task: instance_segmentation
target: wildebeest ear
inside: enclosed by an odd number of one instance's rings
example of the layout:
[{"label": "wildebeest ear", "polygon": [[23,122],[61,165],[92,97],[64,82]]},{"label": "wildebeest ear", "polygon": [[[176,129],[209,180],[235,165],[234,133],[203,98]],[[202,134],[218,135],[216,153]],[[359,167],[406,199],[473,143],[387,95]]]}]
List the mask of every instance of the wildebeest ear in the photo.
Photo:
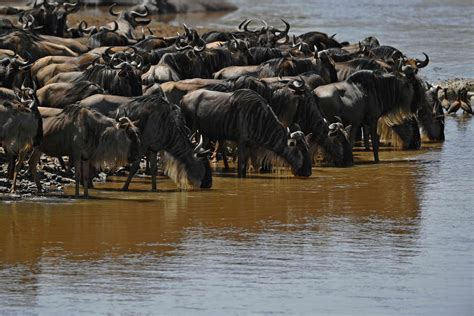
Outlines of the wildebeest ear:
[{"label": "wildebeest ear", "polygon": [[136,121],[132,121],[132,123],[134,126],[138,126],[138,125],[140,121],[141,120],[134,120]]}]

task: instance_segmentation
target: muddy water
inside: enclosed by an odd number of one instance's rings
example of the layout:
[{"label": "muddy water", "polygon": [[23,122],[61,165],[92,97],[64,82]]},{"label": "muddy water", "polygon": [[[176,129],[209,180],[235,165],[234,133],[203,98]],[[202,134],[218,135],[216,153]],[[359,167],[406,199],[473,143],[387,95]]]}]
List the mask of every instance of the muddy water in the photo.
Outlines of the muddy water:
[{"label": "muddy water", "polygon": [[[363,163],[349,169],[316,168],[311,179],[302,180],[280,175],[256,176],[241,180],[226,176],[215,176],[213,190],[180,193],[169,181],[161,181],[159,193],[149,193],[149,179],[138,179],[133,186],[134,191],[126,194],[116,190],[122,183],[119,178],[92,191],[93,199],[89,201],[50,197],[20,202],[0,202],[0,312],[29,312],[49,314],[53,312],[120,312],[200,314],[255,313],[341,314],[468,315],[473,311],[473,236],[472,229],[474,202],[472,193],[474,172],[473,149],[474,121],[460,117],[447,119],[446,144],[429,146],[417,152],[383,151],[381,164]],[[358,160],[367,160],[369,155],[357,151]]]}]

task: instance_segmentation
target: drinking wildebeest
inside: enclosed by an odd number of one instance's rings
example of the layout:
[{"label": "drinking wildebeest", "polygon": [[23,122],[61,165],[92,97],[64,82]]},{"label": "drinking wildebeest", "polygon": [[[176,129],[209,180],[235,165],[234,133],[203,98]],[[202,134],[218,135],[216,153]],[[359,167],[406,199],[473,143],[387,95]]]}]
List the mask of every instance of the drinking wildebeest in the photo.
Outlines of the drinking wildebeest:
[{"label": "drinking wildebeest", "polygon": [[54,157],[68,156],[74,163],[76,184],[75,189],[75,196],[79,197],[79,187],[81,180],[84,185],[84,196],[88,198],[89,166],[99,169],[115,169],[137,160],[140,143],[139,131],[128,118],[122,117],[116,121],[97,112],[77,104],[73,104],[64,108],[59,115],[44,118],[43,123],[43,140],[40,146],[34,149],[29,161],[29,167],[40,193],[42,188],[37,171],[37,165],[42,153]]},{"label": "drinking wildebeest", "polygon": [[307,177],[311,175],[311,160],[307,144],[303,133],[299,131],[291,134],[278,120],[272,109],[260,95],[252,90],[244,89],[229,93],[201,90],[189,93],[182,99],[181,106],[191,130],[197,130],[211,140],[230,140],[238,143],[238,177],[246,177],[250,146],[257,146],[271,152],[284,159],[290,166],[295,176]]},{"label": "drinking wildebeest", "polygon": [[352,147],[346,133],[352,128],[350,127],[339,129],[340,125],[333,125],[330,130],[329,124],[325,121],[320,108],[315,97],[306,86],[303,78],[291,78],[268,82],[254,77],[241,77],[237,79],[224,81],[213,85],[208,85],[205,89],[224,92],[230,92],[242,89],[250,89],[256,92],[266,100],[273,110],[282,124],[288,127],[296,123],[305,134],[311,134],[308,140],[310,147],[310,152],[313,153],[316,149],[314,145],[318,145],[324,150],[328,161],[339,167],[348,166],[352,165],[353,161],[352,152]]},{"label": "drinking wildebeest", "polygon": [[[119,115],[127,114],[132,120],[138,120],[138,124],[141,134],[140,158],[147,154],[150,161],[152,180],[152,190],[156,190],[156,172],[157,168],[156,153],[161,151],[165,151],[165,173],[176,183],[183,188],[210,188],[212,185],[212,176],[207,153],[201,151],[201,144],[195,148],[189,140],[185,124],[183,115],[179,107],[170,103],[157,93],[153,95],[138,97],[127,103],[120,105],[117,110],[116,114]],[[127,191],[132,178],[138,170],[139,164],[139,160],[131,166],[129,175],[123,189]]]},{"label": "drinking wildebeest", "polygon": [[444,141],[445,137],[444,133],[445,119],[443,109],[441,103],[438,98],[438,91],[442,88],[438,86],[436,87],[429,87],[426,91],[426,101],[421,104],[420,108],[417,113],[417,117],[420,127],[422,135],[426,138],[431,141]]},{"label": "drinking wildebeest", "polygon": [[416,112],[425,98],[425,93],[420,80],[415,76],[413,67],[405,66],[403,75],[385,74],[381,74],[374,71],[362,70],[355,73],[344,81],[316,88],[314,92],[318,98],[324,114],[330,121],[334,121],[334,117],[340,117],[345,124],[351,124],[353,128],[351,135],[351,141],[354,145],[357,130],[363,125],[367,125],[369,129],[369,134],[371,136],[375,162],[379,161],[378,149],[379,145],[377,131],[377,124],[378,120],[382,115],[390,113],[400,112],[408,114]]},{"label": "drinking wildebeest", "polygon": [[40,145],[43,135],[42,128],[43,126],[41,116],[38,110],[38,102],[36,98],[34,89],[23,89],[21,98],[9,101],[5,100],[0,103],[0,143],[9,157],[10,162],[16,161],[14,168],[12,168],[12,163],[10,163],[9,170],[9,176],[12,180],[11,192],[15,192],[17,176],[22,166],[26,153],[30,151],[33,147]]}]

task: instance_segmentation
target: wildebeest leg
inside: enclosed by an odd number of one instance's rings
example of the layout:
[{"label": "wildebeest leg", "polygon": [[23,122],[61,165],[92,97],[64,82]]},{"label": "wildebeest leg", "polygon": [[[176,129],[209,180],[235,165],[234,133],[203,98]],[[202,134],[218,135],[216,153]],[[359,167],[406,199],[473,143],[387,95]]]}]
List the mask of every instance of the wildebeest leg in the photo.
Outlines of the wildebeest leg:
[{"label": "wildebeest leg", "polygon": [[249,156],[249,150],[248,146],[244,143],[239,143],[238,148],[238,176],[239,178],[246,177],[247,165],[248,160]]},{"label": "wildebeest leg", "polygon": [[37,149],[34,149],[28,161],[29,169],[32,175],[32,177],[36,184],[38,193],[40,193],[42,190],[41,184],[39,178],[37,170],[37,166],[39,162],[41,156],[41,152]]},{"label": "wildebeest leg", "polygon": [[224,165],[224,171],[229,171],[229,165],[228,161],[226,144],[224,140],[218,142],[219,146],[219,150],[222,156],[223,161]]},{"label": "wildebeest leg", "polygon": [[14,176],[15,164],[18,158],[18,156],[14,155],[7,155],[8,157],[8,167],[7,171],[8,175],[8,179],[12,180]]},{"label": "wildebeest leg", "polygon": [[62,157],[59,157],[57,158],[61,167],[64,171],[68,171],[65,163]]},{"label": "wildebeest leg", "polygon": [[18,154],[18,155],[14,170],[13,178],[12,183],[11,192],[14,193],[16,192],[16,184],[17,176],[21,169],[23,162],[25,154],[25,152],[23,151]]},{"label": "wildebeest leg", "polygon": [[379,153],[378,155],[379,147],[379,137],[377,133],[377,123],[375,123],[370,125],[370,134],[372,142],[373,152],[374,156],[374,160],[377,164],[379,161]]},{"label": "wildebeest leg", "polygon": [[84,197],[87,198],[89,197],[89,192],[88,194],[89,186],[89,160],[81,160],[82,164],[82,177],[83,181]]},{"label": "wildebeest leg", "polygon": [[156,175],[157,171],[157,153],[149,152],[148,159],[150,163],[150,169],[152,180],[152,191],[156,191],[157,189]]},{"label": "wildebeest leg", "polygon": [[75,175],[75,198],[78,198],[79,196],[79,188],[81,180],[81,160],[80,158],[78,159],[74,159]]},{"label": "wildebeest leg", "polygon": [[[138,159],[131,165],[130,169],[129,174],[125,183],[122,189],[124,191],[128,191],[129,187],[130,184],[133,177],[136,173],[138,171],[141,159],[142,158]],[[141,155],[140,157],[142,157]]]},{"label": "wildebeest leg", "polygon": [[152,152],[148,151],[146,155],[145,166],[145,174],[147,175],[151,174],[151,164],[150,157],[153,153]]},{"label": "wildebeest leg", "polygon": [[370,150],[369,135],[369,128],[366,124],[362,125],[363,135],[364,146],[367,151]]}]

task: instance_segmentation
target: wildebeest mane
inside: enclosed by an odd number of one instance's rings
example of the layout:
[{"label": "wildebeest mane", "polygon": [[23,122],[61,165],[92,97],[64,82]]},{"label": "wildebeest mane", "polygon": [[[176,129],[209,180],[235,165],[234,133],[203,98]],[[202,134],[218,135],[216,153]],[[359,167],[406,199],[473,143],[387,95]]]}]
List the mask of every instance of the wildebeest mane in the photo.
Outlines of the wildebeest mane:
[{"label": "wildebeest mane", "polygon": [[312,69],[314,65],[312,59],[308,58],[296,59],[289,57],[279,58],[271,59],[260,65],[257,70],[259,78],[269,77],[288,76],[294,76]]},{"label": "wildebeest mane", "polygon": [[131,102],[120,106],[118,110],[119,115],[127,114],[132,120],[138,120],[137,126],[141,131],[143,151],[151,150],[155,152],[162,151],[166,151],[164,162],[165,172],[170,178],[182,188],[199,187],[204,173],[204,168],[194,157],[193,147],[188,137],[183,115],[180,108],[164,99],[161,95],[153,94],[152,95],[142,96],[134,98]]},{"label": "wildebeest mane", "polygon": [[250,47],[249,51],[250,56],[249,65],[258,65],[271,59],[278,59],[283,57],[283,54],[281,50],[277,48],[274,48],[258,46],[256,47]]}]

